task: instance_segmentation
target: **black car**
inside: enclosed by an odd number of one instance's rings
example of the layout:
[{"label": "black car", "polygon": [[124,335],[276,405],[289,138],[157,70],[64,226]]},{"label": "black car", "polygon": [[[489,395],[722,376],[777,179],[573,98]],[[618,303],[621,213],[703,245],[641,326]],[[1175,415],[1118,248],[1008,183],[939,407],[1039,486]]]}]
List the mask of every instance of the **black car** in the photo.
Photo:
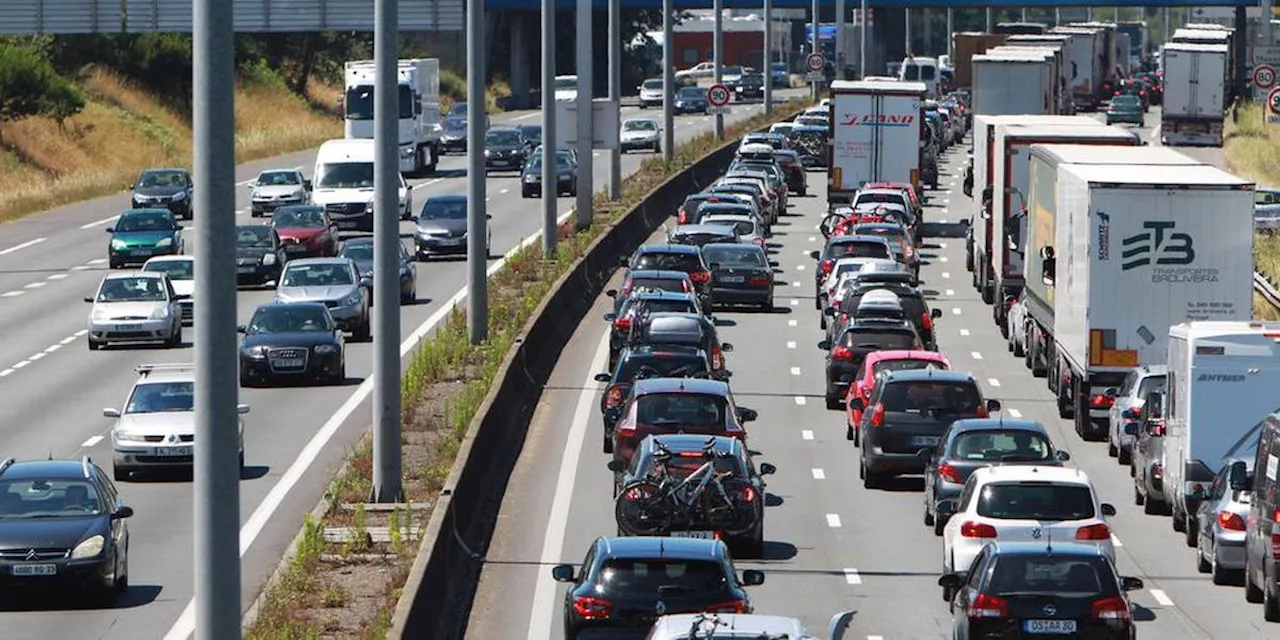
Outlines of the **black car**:
[{"label": "black car", "polygon": [[921,339],[923,349],[937,352],[936,330],[935,321],[941,318],[942,313],[940,309],[931,309],[921,290],[905,279],[912,275],[904,272],[880,272],[867,274],[847,293],[841,301],[839,309],[832,308],[823,311],[836,317],[831,325],[838,329],[844,323],[854,316],[864,295],[870,291],[886,289],[897,295],[904,314],[913,324]]},{"label": "black car", "polygon": [[[578,171],[576,163],[572,162],[572,156],[566,151],[562,150],[557,152],[556,163],[556,195],[576,196]],[[541,197],[543,190],[543,158],[541,153],[534,153],[528,163],[524,166],[521,178],[521,195],[525,198]]]},{"label": "black car", "polygon": [[958,499],[966,482],[975,470],[991,465],[1016,463],[1057,466],[1071,458],[1068,453],[1056,449],[1043,425],[1032,420],[1002,418],[968,419],[955,421],[935,448],[926,450],[928,458],[925,469],[924,524],[933,527],[934,535],[941,535],[947,519],[937,517],[937,505],[940,501]]},{"label": "black car", "polygon": [[764,73],[754,72],[742,74],[736,82],[732,83],[731,88],[737,101],[752,100],[762,100],[764,96]]},{"label": "black car", "polygon": [[91,599],[110,605],[127,591],[129,579],[128,559],[129,533],[125,520],[133,516],[133,510],[124,504],[114,483],[100,467],[86,457],[81,460],[41,460],[17,462],[12,457],[0,463],[0,537],[4,542],[0,555],[0,587],[10,587],[20,594],[43,588],[57,594],[69,588],[85,590]]},{"label": "black car", "polygon": [[[606,290],[605,295],[614,299],[614,313],[621,316],[622,306],[631,295],[644,291],[667,291],[677,293],[690,293],[697,296],[697,292],[688,274],[682,271],[651,269],[635,269],[627,272],[620,290]],[[702,303],[699,298],[699,308],[702,309]],[[709,310],[703,308],[703,312],[709,314]]]},{"label": "black car", "polygon": [[149,169],[144,171],[130,188],[132,192],[131,202],[133,208],[168,208],[176,217],[190,219],[192,215],[193,180],[188,170],[177,168],[168,169]]},{"label": "black car", "polygon": [[747,501],[756,509],[756,529],[739,537],[725,540],[736,557],[760,557],[763,550],[764,508],[765,484],[763,476],[776,473],[776,466],[763,462],[757,468],[744,441],[734,437],[697,434],[663,434],[646,436],[634,453],[629,466],[624,467],[620,461],[611,461],[609,467],[619,476],[614,491],[635,481],[646,479],[652,475],[668,472],[677,480],[682,480],[706,463],[704,452],[712,452],[727,464],[727,475],[748,485],[753,494]]},{"label": "black car", "polygon": [[710,376],[710,363],[706,353],[697,347],[674,345],[640,345],[633,347],[624,348],[619,356],[617,365],[612,374],[597,374],[597,381],[607,383],[601,402],[602,418],[606,434],[611,435],[625,405],[634,382],[638,379],[648,378]]},{"label": "black car", "polygon": [[465,154],[467,150],[467,119],[465,114],[459,116],[451,115],[445,118],[442,124],[440,143],[441,154],[445,154],[455,150]]},{"label": "black car", "polygon": [[604,314],[604,319],[611,324],[609,362],[609,369],[612,370],[616,364],[617,358],[630,336],[633,322],[643,314],[668,312],[702,314],[695,294],[643,288],[622,299],[619,313],[609,312]]},{"label": "black car", "polygon": [[673,104],[673,111],[675,115],[688,114],[705,114],[709,106],[706,95],[707,91],[704,87],[691,86],[678,89]]},{"label": "black car", "polygon": [[271,225],[241,225],[236,227],[236,247],[237,283],[243,285],[263,285],[272,281],[277,281],[288,258],[286,251],[276,231]]},{"label": "black car", "polygon": [[704,310],[710,312],[712,297],[711,272],[702,255],[700,248],[696,246],[675,244],[646,244],[638,248],[631,258],[623,263],[631,271],[640,269],[681,271],[687,273],[700,298]]},{"label": "black car", "polygon": [[506,171],[522,171],[526,164],[532,146],[518,128],[492,128],[485,133],[485,168],[486,172],[501,170]]},{"label": "black car", "polygon": [[[371,306],[374,299],[374,239],[370,235],[344,240],[339,246],[338,256],[351,259],[356,265],[362,284],[368,289]],[[413,262],[413,258],[401,243],[397,242],[400,300],[402,304],[412,304],[416,299],[416,272]]]},{"label": "black car", "polygon": [[867,353],[880,350],[913,350],[922,348],[921,340],[911,322],[882,319],[855,319],[842,327],[835,340],[823,340],[818,347],[827,350],[825,368],[826,377],[825,396],[827,409],[835,410],[844,408],[843,402],[850,386],[860,371]]},{"label": "black car", "polygon": [[859,474],[866,488],[874,488],[882,479],[899,475],[923,473],[926,465],[922,452],[936,447],[954,421],[970,418],[988,418],[990,413],[1001,409],[997,400],[985,400],[977,382],[970,373],[932,369],[889,371],[878,379],[862,414]]},{"label": "black car", "polygon": [[757,245],[742,243],[731,244],[711,243],[703,246],[703,254],[712,271],[712,298],[717,305],[754,305],[765,311],[772,311],[774,307],[774,278],[773,267],[779,263],[769,261],[763,249]]},{"label": "black car", "polygon": [[631,322],[630,331],[624,342],[625,347],[634,347],[644,345],[657,347],[680,346],[697,348],[708,356],[713,378],[725,380],[731,375],[727,370],[724,354],[733,350],[733,345],[720,341],[714,320],[695,312],[664,312],[645,307]]},{"label": "black car", "polygon": [[271,303],[258,307],[248,325],[241,325],[236,329],[245,336],[239,348],[240,385],[244,387],[257,386],[279,381],[319,381],[341,385],[345,380],[345,343],[342,330],[335,322],[324,304],[316,302],[299,302],[295,303]]},{"label": "black car", "polygon": [[534,148],[540,145],[542,141],[542,127],[539,125],[525,124],[527,125],[520,125],[516,127],[521,133],[530,146],[530,148]]},{"label": "black car", "polygon": [[667,241],[671,244],[687,245],[701,247],[713,243],[738,243],[740,239],[735,227],[721,225],[711,225],[690,224],[681,225],[669,230]]},{"label": "black car", "polygon": [[657,618],[666,615],[701,612],[742,614],[754,612],[745,587],[763,584],[765,576],[758,570],[745,570],[739,578],[726,545],[722,541],[684,538],[642,537],[620,538],[600,537],[593,542],[580,568],[568,564],[555,566],[551,571],[555,580],[569,584],[563,607],[564,633],[566,640],[574,640],[592,630],[602,630],[611,638],[645,638]]},{"label": "black car", "polygon": [[1102,640],[1131,640],[1136,637],[1127,592],[1144,588],[1142,580],[1132,577],[1120,577],[1113,561],[1096,545],[1071,541],[1005,542],[994,540],[983,548],[967,571],[943,575],[937,580],[940,586],[955,593],[950,605],[955,617],[955,637],[993,639],[1009,639],[1031,637],[1066,637]]}]

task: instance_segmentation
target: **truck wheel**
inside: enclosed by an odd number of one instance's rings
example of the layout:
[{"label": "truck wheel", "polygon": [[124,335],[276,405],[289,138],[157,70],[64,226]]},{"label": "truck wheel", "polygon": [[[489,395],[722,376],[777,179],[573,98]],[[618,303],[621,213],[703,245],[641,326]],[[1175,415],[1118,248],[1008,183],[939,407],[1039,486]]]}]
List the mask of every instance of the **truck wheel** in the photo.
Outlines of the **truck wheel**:
[{"label": "truck wheel", "polygon": [[[1072,386],[1069,381],[1064,381],[1061,369],[1059,368],[1053,372],[1053,376],[1049,380],[1057,380],[1055,391],[1056,402],[1059,416],[1063,419],[1071,419],[1075,416],[1072,411]],[[1087,436],[1081,429],[1079,421],[1076,421],[1075,430],[1083,439]]]}]

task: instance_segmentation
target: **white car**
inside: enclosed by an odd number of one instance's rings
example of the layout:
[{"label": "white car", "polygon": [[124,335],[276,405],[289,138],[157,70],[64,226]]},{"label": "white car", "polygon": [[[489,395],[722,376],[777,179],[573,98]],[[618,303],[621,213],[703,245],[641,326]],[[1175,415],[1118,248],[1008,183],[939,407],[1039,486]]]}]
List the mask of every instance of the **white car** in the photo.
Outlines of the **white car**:
[{"label": "white car", "polygon": [[575,75],[563,75],[554,77],[554,100],[557,102],[573,102],[577,100],[578,92],[578,77]]},{"label": "white car", "polygon": [[176,348],[182,344],[182,314],[176,293],[166,274],[151,272],[112,273],[103,278],[94,296],[86,297],[84,301],[93,305],[89,314],[87,339],[89,350],[97,350],[112,344],[160,343],[167,348]]},{"label": "white car", "polygon": [[705,61],[695,65],[688,69],[675,71],[675,77],[681,79],[697,80],[704,78],[711,78],[714,74],[714,63],[710,61]]},{"label": "white car", "polygon": [[256,179],[247,184],[251,192],[251,217],[259,217],[272,212],[279,206],[309,204],[311,200],[311,182],[305,178],[298,169],[273,169],[261,172]]},{"label": "white car", "polygon": [[1255,231],[1261,234],[1271,236],[1280,231],[1280,189],[1259,187],[1255,192]]},{"label": "white car", "polygon": [[635,150],[649,150],[656,153],[661,152],[660,134],[661,128],[656,120],[649,118],[633,118],[622,121],[620,132],[620,151],[624,153]]},{"label": "white car", "polygon": [[183,323],[190,326],[193,322],[193,304],[195,283],[194,278],[194,257],[186,255],[173,255],[171,256],[157,256],[149,259],[142,267],[143,272],[163,273],[168,276],[171,285],[177,297]]},{"label": "white car", "polygon": [[650,107],[662,107],[664,103],[664,78],[651,78],[643,81],[642,85],[638,88],[639,92],[639,108],[644,109]]},{"label": "white car", "polygon": [[721,225],[734,227],[739,237],[741,242],[754,244],[765,250],[766,245],[762,221],[753,216],[743,215],[722,215],[709,215],[698,222],[703,225]]},{"label": "white car", "polygon": [[[116,419],[111,431],[114,465],[113,474],[116,481],[128,480],[132,473],[145,470],[188,469],[192,467],[195,441],[194,385],[195,369],[193,363],[143,364],[135,369],[139,375],[126,399],[123,409],[107,408],[103,410],[103,416]],[[243,423],[238,417],[239,439],[239,469],[244,470]],[[236,412],[241,415],[248,413],[249,405],[239,404]]]},{"label": "white car", "polygon": [[938,505],[939,516],[948,519],[943,534],[943,574],[967,571],[982,548],[991,540],[1037,542],[1068,541],[1095,545],[1114,562],[1115,554],[1110,527],[1104,518],[1116,514],[1113,505],[1101,503],[1087,474],[1077,468],[1017,465],[980,468],[970,476],[957,500],[941,500]]}]

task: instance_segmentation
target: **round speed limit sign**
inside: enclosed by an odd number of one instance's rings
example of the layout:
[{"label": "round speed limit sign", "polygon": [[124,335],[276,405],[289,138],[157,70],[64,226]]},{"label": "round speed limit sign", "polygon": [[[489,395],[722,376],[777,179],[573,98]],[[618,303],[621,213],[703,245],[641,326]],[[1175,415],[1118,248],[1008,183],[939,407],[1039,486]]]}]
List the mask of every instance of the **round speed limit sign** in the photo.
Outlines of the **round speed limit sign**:
[{"label": "round speed limit sign", "polygon": [[1276,85],[1277,77],[1277,73],[1275,68],[1269,65],[1259,65],[1253,70],[1252,79],[1255,86],[1261,89],[1269,89]]},{"label": "round speed limit sign", "polygon": [[1280,87],[1277,87],[1270,90],[1267,97],[1267,104],[1270,114],[1275,115],[1280,115]]},{"label": "round speed limit sign", "polygon": [[709,87],[707,91],[707,100],[710,105],[714,107],[723,107],[728,104],[731,98],[731,94],[729,90],[726,86],[717,84]]},{"label": "round speed limit sign", "polygon": [[823,54],[819,53],[812,53],[807,56],[805,62],[807,70],[811,72],[819,72],[823,70],[825,65],[825,58]]}]

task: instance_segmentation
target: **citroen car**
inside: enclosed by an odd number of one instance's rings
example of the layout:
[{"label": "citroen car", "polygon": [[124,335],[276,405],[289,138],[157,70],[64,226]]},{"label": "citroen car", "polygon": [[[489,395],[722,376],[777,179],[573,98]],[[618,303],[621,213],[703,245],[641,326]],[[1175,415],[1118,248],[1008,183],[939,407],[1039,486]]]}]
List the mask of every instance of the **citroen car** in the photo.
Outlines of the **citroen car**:
[{"label": "citroen car", "polygon": [[251,191],[251,217],[258,217],[274,212],[280,205],[310,204],[311,182],[303,177],[301,171],[294,169],[276,169],[261,172],[248,186]]},{"label": "citroen car", "polygon": [[239,350],[239,377],[242,388],[286,381],[310,382],[316,380],[333,384],[342,384],[345,380],[345,344],[343,334],[324,304],[317,302],[273,303],[260,306],[254,313],[249,323],[236,328],[244,337]]},{"label": "citroen car", "polygon": [[312,258],[291,261],[285,267],[276,290],[274,301],[283,303],[302,302],[319,302],[325,304],[333,318],[342,329],[351,333],[357,341],[368,340],[371,331],[368,292],[361,283],[355,264],[347,258]]},{"label": "citroen car", "polygon": [[[352,260],[355,264],[362,283],[369,291],[370,305],[374,300],[374,238],[369,236],[345,239],[340,245],[339,256]],[[413,258],[404,248],[403,244],[397,242],[398,258],[399,295],[402,304],[410,304],[416,300],[416,272],[413,262]]]},{"label": "citroen car", "polygon": [[268,225],[241,225],[236,227],[236,256],[238,285],[260,285],[279,280],[279,276],[288,257],[285,247],[276,230]]},{"label": "citroen car", "polygon": [[288,258],[327,257],[336,256],[339,240],[337,227],[323,206],[315,205],[281,206],[276,212],[271,222],[285,249]]},{"label": "citroen car", "polygon": [[194,278],[194,256],[158,256],[147,261],[142,268],[142,272],[162,273],[167,276],[172,287],[181,312],[181,317],[184,323],[189,325],[193,323],[193,303],[195,283]]},{"label": "citroen car", "polygon": [[183,253],[185,249],[182,227],[171,212],[165,209],[134,209],[121,213],[114,226],[105,229],[110,236],[108,248],[108,261],[110,268],[115,269],[129,265],[145,263],[149,258],[159,255],[174,255]]},{"label": "citroen car", "polygon": [[661,151],[660,134],[661,129],[656,120],[649,118],[633,118],[622,121],[620,137],[620,148],[623,153],[635,150],[650,150],[657,154]]},{"label": "citroen car", "polygon": [[142,172],[138,179],[130,188],[132,192],[131,200],[133,208],[143,208],[147,209],[158,208],[170,210],[177,217],[190,219],[192,215],[193,181],[189,172],[179,168],[169,169],[149,169]]},{"label": "citroen car", "polygon": [[95,295],[85,298],[85,302],[92,304],[88,322],[87,344],[90,350],[98,350],[110,344],[158,343],[171,349],[182,345],[182,313],[177,296],[166,274],[154,272],[108,274],[101,282]]},{"label": "citroen car", "polygon": [[[414,231],[417,259],[426,260],[435,255],[468,255],[468,203],[466,195],[439,195],[429,197],[424,204]],[[486,233],[485,252],[489,256],[491,237],[491,227],[486,224]]]}]

